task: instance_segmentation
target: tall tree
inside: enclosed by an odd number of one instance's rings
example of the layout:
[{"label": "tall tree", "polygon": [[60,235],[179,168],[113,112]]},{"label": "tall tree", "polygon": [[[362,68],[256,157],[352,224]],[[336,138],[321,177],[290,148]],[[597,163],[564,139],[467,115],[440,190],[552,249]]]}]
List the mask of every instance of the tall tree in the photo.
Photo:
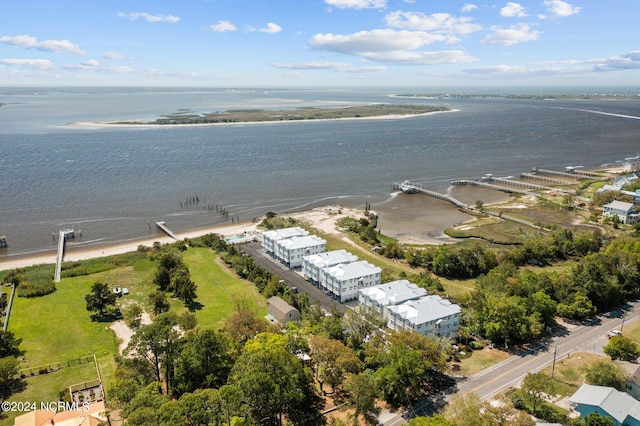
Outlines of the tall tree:
[{"label": "tall tree", "polygon": [[116,296],[105,283],[96,282],[92,286],[91,293],[85,296],[86,308],[89,311],[98,311],[100,316],[104,315],[104,309],[108,306],[115,306]]},{"label": "tall tree", "polygon": [[541,373],[528,373],[524,378],[521,385],[522,390],[531,404],[532,404],[532,410],[535,415],[538,406],[543,400],[543,395],[552,392],[553,388],[553,383],[549,375]]},{"label": "tall tree", "polygon": [[620,366],[611,362],[603,361],[598,361],[584,368],[585,376],[585,382],[592,385],[612,387],[620,391],[624,391],[625,384],[630,379],[630,375]]},{"label": "tall tree", "polygon": [[343,382],[347,373],[356,373],[360,367],[360,361],[352,350],[339,341],[322,336],[311,335],[309,339],[310,354],[313,362],[316,381],[318,382],[321,392],[325,393],[323,386],[325,382],[335,391]]},{"label": "tall tree", "polygon": [[616,336],[611,338],[608,344],[604,348],[604,352],[614,360],[620,360],[632,362],[636,362],[640,354],[640,349],[637,344],[628,338],[623,336]]},{"label": "tall tree", "polygon": [[380,409],[375,405],[376,395],[376,389],[373,380],[365,374],[362,373],[350,376],[346,381],[344,387],[347,394],[346,401],[348,407],[354,410],[353,417],[353,425],[358,426],[360,415],[364,417],[366,424],[376,424],[376,419]]}]

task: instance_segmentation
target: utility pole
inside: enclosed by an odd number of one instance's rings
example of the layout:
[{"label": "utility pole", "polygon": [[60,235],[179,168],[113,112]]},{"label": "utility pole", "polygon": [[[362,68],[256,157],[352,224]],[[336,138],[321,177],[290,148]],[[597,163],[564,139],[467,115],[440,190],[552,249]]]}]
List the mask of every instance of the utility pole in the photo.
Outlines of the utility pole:
[{"label": "utility pole", "polygon": [[557,349],[557,345],[554,349],[553,356],[552,370],[551,375],[551,379],[555,378],[554,377],[555,367],[556,357]]},{"label": "utility pole", "polygon": [[620,329],[621,334],[623,329],[626,316],[626,313],[623,313],[622,318],[622,323]]}]

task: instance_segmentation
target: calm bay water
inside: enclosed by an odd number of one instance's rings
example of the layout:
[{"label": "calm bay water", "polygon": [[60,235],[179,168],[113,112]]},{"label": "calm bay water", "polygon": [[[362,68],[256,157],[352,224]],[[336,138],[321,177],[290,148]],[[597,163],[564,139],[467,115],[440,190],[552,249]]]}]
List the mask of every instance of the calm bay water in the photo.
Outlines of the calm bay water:
[{"label": "calm bay water", "polygon": [[[157,231],[148,229],[147,221],[164,220],[175,232],[226,222],[215,210],[215,206],[226,208],[232,217],[247,221],[268,211],[285,212],[332,203],[363,207],[366,202],[390,215],[435,214],[443,208],[437,201],[420,201],[422,207],[406,206],[406,200],[391,196],[391,184],[410,178],[436,190],[447,191],[450,180],[487,174],[516,175],[535,166],[558,169],[568,165],[596,166],[621,160],[640,151],[640,99],[611,101],[599,100],[552,101],[490,98],[423,99],[391,98],[383,91],[269,91],[100,89],[60,90],[0,89],[0,154],[0,235],[6,235],[10,248],[0,250],[0,259],[55,249],[51,232],[70,225],[82,230],[82,237],[71,244],[78,246],[95,246],[145,237]],[[151,118],[183,109],[200,112],[245,108],[277,109],[310,106],[340,106],[355,103],[390,102],[446,106],[460,111],[405,119],[328,121],[197,127],[128,128],[67,125],[74,122]],[[472,203],[478,196],[463,192],[459,195]],[[186,199],[197,196],[200,203],[187,203]],[[452,213],[452,224],[460,219]]]}]

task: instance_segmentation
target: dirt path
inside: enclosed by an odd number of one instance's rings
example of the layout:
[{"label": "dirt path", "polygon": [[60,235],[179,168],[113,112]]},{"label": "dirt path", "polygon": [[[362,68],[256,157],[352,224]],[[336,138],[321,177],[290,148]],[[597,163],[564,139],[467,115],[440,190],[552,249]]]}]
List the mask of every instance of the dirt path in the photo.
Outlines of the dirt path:
[{"label": "dirt path", "polygon": [[[135,331],[126,324],[124,320],[119,320],[112,323],[110,327],[115,333],[117,338],[120,342],[118,350],[119,354],[122,354],[124,349],[127,347]],[[146,312],[142,314],[141,321],[141,325],[146,325],[151,323],[151,316]]]}]

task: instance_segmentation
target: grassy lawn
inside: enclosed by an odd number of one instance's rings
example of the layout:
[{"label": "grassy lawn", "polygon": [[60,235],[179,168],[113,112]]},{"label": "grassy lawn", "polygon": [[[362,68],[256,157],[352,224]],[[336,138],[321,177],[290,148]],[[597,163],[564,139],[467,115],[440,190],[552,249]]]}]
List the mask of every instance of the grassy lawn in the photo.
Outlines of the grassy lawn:
[{"label": "grassy lawn", "polygon": [[485,348],[477,351],[473,351],[472,356],[461,360],[460,365],[460,373],[464,376],[469,377],[510,357],[509,353],[496,349]]},{"label": "grassy lawn", "polygon": [[625,323],[622,331],[625,337],[627,337],[632,340],[637,344],[640,344],[640,321],[635,321],[631,323]]},{"label": "grassy lawn", "polygon": [[[565,396],[569,396],[576,392],[578,388],[582,385],[585,378],[584,368],[592,364],[597,361],[608,361],[610,358],[584,352],[572,353],[570,357],[563,358],[555,362],[554,377],[555,394]],[[542,370],[543,374],[551,375],[552,366],[549,366]]]},{"label": "grassy lawn", "polygon": [[[84,382],[97,380],[98,377],[95,365],[92,360],[89,362],[85,362],[81,364],[59,370],[51,373],[25,378],[26,388],[21,392],[14,394],[9,401],[34,402],[39,406],[39,402],[52,402],[58,400],[58,393],[69,388],[69,386]],[[16,416],[22,414],[17,412],[8,412],[8,417],[0,421],[0,426],[8,426],[13,425],[13,421]]]},{"label": "grassy lawn", "polygon": [[[448,236],[455,238],[478,238],[489,242],[503,244],[522,244],[527,236],[536,234],[536,230],[521,224],[506,220],[500,220],[493,217],[478,220],[461,226],[449,228],[444,231]],[[505,211],[505,214],[509,215],[511,211]]]},{"label": "grassy lawn", "polygon": [[[234,312],[233,296],[238,295],[243,296],[249,303],[249,307],[257,312],[260,317],[266,315],[266,301],[259,293],[253,284],[238,278],[233,271],[227,269],[214,252],[207,248],[190,248],[182,253],[183,259],[191,274],[191,279],[197,284],[196,315],[198,319],[198,325],[203,328],[210,328],[219,329],[223,324],[224,319]],[[174,301],[172,305],[174,310],[179,314],[186,310],[181,301]]]}]

